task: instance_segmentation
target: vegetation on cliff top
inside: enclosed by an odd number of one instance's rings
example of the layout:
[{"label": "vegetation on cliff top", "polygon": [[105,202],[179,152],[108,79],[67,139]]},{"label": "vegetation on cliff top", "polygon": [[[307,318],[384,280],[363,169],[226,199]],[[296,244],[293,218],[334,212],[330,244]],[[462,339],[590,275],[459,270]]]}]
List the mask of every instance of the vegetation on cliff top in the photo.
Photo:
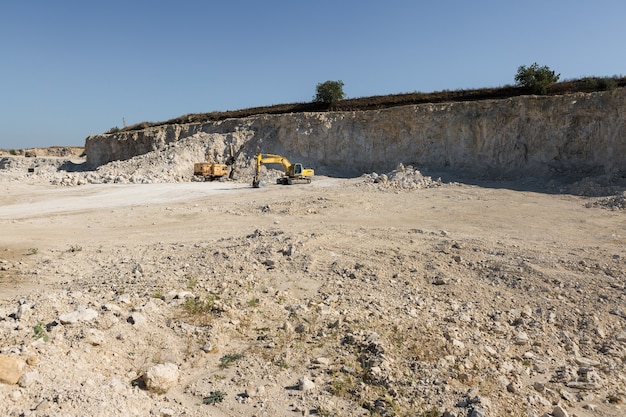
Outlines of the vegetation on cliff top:
[{"label": "vegetation on cliff top", "polygon": [[[209,122],[235,118],[240,118],[263,114],[279,114],[309,112],[323,112],[331,110],[342,111],[376,110],[397,106],[430,103],[456,102],[494,99],[501,99],[537,93],[533,85],[505,86],[492,88],[449,90],[427,93],[418,92],[337,100],[330,103],[322,101],[282,104],[228,111],[220,111],[205,113],[188,114],[162,122],[144,122],[120,129],[116,127],[106,133],[115,133],[119,131],[133,131],[162,125]],[[626,86],[626,77],[587,77],[579,79],[552,83],[544,87],[546,95],[558,95],[579,92],[587,92],[604,91],[614,88]]]}]

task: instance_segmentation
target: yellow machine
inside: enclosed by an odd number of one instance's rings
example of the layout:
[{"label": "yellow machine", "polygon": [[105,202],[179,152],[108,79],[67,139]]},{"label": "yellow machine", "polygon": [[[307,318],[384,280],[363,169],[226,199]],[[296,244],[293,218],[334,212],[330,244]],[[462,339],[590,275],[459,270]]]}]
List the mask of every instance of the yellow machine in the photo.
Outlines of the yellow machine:
[{"label": "yellow machine", "polygon": [[242,152],[245,145],[242,145],[236,153],[232,143],[229,147],[230,151],[230,156],[226,159],[225,163],[220,163],[214,162],[210,153],[205,153],[206,162],[194,163],[194,176],[202,177],[206,181],[210,181],[218,179],[224,179],[228,175],[228,179],[235,179],[235,164],[237,159]]},{"label": "yellow machine", "polygon": [[202,177],[206,181],[210,181],[214,180],[219,179],[229,174],[229,172],[227,164],[213,162],[208,154],[206,156],[207,162],[198,163],[194,163],[194,176]]},{"label": "yellow machine", "polygon": [[229,171],[226,164],[214,163],[194,163],[194,175],[203,177],[206,180],[213,180],[218,179],[224,176],[228,175]]},{"label": "yellow machine", "polygon": [[266,164],[281,164],[284,170],[284,175],[277,179],[277,184],[288,185],[296,183],[311,183],[311,178],[314,174],[314,170],[311,168],[303,168],[302,163],[290,163],[288,159],[279,155],[271,154],[266,154],[260,153],[255,157],[256,161],[256,168],[252,186],[257,189],[260,185],[260,175],[261,165]]}]

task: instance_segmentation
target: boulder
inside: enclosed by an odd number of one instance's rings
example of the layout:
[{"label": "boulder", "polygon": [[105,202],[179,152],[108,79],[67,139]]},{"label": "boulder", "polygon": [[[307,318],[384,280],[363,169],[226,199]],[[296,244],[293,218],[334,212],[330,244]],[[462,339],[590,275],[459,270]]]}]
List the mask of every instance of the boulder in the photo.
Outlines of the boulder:
[{"label": "boulder", "polygon": [[143,377],[147,389],[152,391],[164,393],[174,386],[179,381],[179,370],[177,365],[172,363],[167,363],[163,364],[158,364],[148,368]]},{"label": "boulder", "polygon": [[0,382],[11,385],[17,384],[20,379],[23,375],[26,364],[22,359],[8,356],[4,355],[0,355]]}]

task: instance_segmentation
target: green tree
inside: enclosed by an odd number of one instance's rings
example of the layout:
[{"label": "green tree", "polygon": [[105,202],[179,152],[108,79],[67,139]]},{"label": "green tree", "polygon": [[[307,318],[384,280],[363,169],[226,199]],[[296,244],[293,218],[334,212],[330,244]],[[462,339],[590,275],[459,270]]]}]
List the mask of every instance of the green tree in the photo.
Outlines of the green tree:
[{"label": "green tree", "polygon": [[316,89],[316,94],[314,98],[314,102],[321,102],[329,104],[332,106],[333,103],[346,97],[343,91],[344,84],[341,80],[335,81],[329,81],[317,84]]},{"label": "green tree", "polygon": [[515,76],[516,85],[530,89],[533,92],[537,94],[546,94],[547,90],[547,86],[558,81],[561,74],[556,74],[547,66],[540,67],[535,61],[531,66],[527,67],[523,65],[519,67]]}]

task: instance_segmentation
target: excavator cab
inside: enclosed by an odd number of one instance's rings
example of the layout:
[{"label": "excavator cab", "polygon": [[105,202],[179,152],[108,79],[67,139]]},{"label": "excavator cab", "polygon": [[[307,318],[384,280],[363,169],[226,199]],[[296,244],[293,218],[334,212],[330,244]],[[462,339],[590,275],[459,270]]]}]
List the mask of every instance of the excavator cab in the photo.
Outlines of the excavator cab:
[{"label": "excavator cab", "polygon": [[295,163],[293,166],[293,174],[294,176],[298,176],[302,175],[302,172],[303,168],[301,163]]}]

